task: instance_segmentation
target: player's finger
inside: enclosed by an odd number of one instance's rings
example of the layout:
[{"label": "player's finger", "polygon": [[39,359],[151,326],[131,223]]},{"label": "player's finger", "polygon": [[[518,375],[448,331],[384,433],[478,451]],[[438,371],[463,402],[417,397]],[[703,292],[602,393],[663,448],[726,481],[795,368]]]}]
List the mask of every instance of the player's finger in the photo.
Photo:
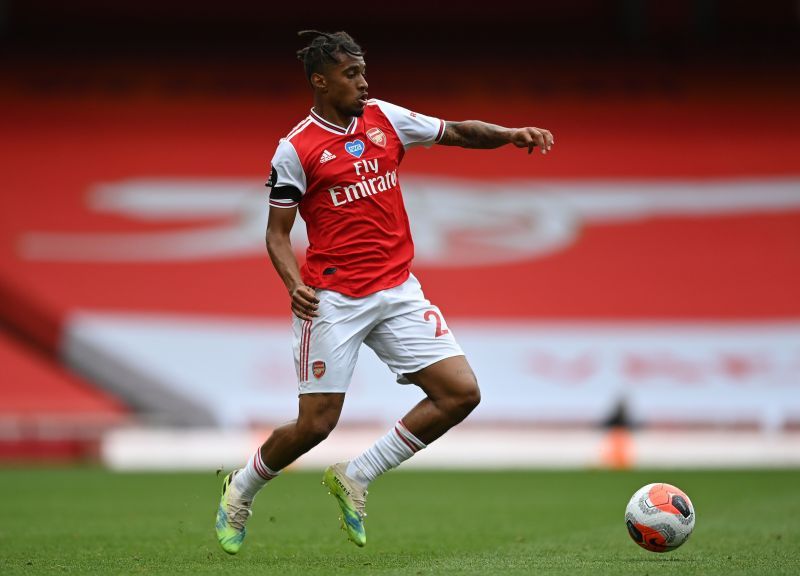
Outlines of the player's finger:
[{"label": "player's finger", "polygon": [[292,308],[292,313],[300,319],[303,320],[307,320],[309,319],[301,308],[299,308],[293,305]]},{"label": "player's finger", "polygon": [[533,129],[532,134],[535,141],[536,146],[538,146],[543,154],[547,154],[547,149],[545,145],[545,141],[544,136],[541,131],[537,129]]},{"label": "player's finger", "polygon": [[548,130],[542,130],[545,140],[545,144],[547,148],[547,150],[550,150],[554,144],[554,139],[552,133]]},{"label": "player's finger", "polygon": [[293,302],[292,306],[292,310],[295,315],[302,320],[311,321],[313,317],[318,316],[318,313],[305,306],[299,305]]},{"label": "player's finger", "polygon": [[315,292],[312,288],[305,286],[301,286],[292,294],[292,298],[297,300],[306,305],[312,304],[316,306],[319,302],[319,300],[316,296]]},{"label": "player's finger", "polygon": [[304,294],[297,294],[295,300],[299,305],[305,308],[317,309],[319,300],[315,298],[311,298]]},{"label": "player's finger", "polygon": [[292,304],[298,310],[304,314],[308,316],[318,316],[318,305],[311,302],[303,301],[297,301]]},{"label": "player's finger", "polygon": [[525,135],[526,145],[528,149],[528,154],[530,155],[533,151],[534,148],[536,144],[535,141],[527,131],[526,131]]},{"label": "player's finger", "polygon": [[319,299],[316,296],[314,289],[310,287],[306,286],[301,286],[303,287],[298,288],[297,293],[302,296],[307,300],[314,303],[318,303]]},{"label": "player's finger", "polygon": [[319,301],[314,294],[313,289],[306,287],[300,287],[293,292],[291,297],[292,305],[304,310],[317,311]]}]

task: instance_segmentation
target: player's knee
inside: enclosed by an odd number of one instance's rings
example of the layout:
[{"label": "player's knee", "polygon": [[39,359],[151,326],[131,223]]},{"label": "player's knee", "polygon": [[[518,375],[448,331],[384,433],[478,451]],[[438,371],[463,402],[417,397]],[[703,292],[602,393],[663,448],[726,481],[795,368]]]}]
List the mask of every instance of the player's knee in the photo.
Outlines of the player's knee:
[{"label": "player's knee", "polygon": [[479,405],[481,398],[480,391],[474,373],[458,386],[457,391],[451,394],[448,399],[448,411],[453,416],[462,419],[474,410]]},{"label": "player's knee", "polygon": [[301,428],[301,432],[306,441],[315,445],[326,439],[334,428],[337,422],[324,419],[319,419],[314,421],[306,422]]},{"label": "player's knee", "polygon": [[473,377],[474,384],[466,389],[460,394],[459,401],[460,408],[466,415],[473,411],[479,404],[481,400],[481,393],[476,381]]}]

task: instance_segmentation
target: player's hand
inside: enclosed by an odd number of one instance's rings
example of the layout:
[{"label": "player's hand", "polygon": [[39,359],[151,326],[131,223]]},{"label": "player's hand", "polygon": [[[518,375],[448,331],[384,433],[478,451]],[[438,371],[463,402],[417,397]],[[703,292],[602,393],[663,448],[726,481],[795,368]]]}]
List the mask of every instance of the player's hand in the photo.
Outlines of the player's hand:
[{"label": "player's hand", "polygon": [[318,316],[318,308],[319,300],[316,296],[314,288],[304,285],[300,285],[291,292],[291,304],[292,312],[299,318],[303,320],[310,320],[314,317]]},{"label": "player's hand", "polygon": [[542,154],[546,154],[553,147],[554,141],[552,134],[549,130],[533,127],[515,129],[511,136],[511,143],[517,147],[522,148],[528,148],[528,154],[532,153],[534,147],[539,147]]}]

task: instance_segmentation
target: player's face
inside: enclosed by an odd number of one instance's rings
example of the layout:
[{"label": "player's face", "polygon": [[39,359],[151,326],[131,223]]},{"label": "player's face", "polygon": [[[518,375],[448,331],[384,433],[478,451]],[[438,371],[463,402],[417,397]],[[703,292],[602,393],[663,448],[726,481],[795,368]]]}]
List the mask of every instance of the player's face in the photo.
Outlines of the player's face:
[{"label": "player's face", "polygon": [[365,76],[365,62],[363,57],[356,57],[346,54],[339,54],[339,63],[330,65],[325,74],[328,89],[326,95],[327,100],[340,112],[349,116],[362,116],[366,105],[368,85]]}]

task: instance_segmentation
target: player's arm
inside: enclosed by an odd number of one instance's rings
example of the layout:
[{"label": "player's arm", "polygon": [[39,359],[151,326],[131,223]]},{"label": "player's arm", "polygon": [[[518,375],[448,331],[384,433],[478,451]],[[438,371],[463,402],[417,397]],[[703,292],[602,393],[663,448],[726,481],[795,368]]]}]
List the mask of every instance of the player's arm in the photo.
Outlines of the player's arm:
[{"label": "player's arm", "polygon": [[528,148],[529,155],[537,145],[544,155],[552,148],[554,141],[550,131],[536,127],[508,128],[476,120],[467,120],[469,121],[455,122],[447,121],[442,136],[438,142],[443,145],[467,148],[488,149],[497,148],[507,144],[512,144],[519,148]]},{"label": "player's arm", "polygon": [[283,208],[271,206],[266,233],[266,243],[268,252],[273,265],[286,287],[291,297],[291,307],[294,314],[304,320],[309,320],[318,315],[317,306],[319,301],[316,297],[314,289],[304,284],[301,277],[298,263],[290,242],[290,233],[296,217],[297,207]]}]

